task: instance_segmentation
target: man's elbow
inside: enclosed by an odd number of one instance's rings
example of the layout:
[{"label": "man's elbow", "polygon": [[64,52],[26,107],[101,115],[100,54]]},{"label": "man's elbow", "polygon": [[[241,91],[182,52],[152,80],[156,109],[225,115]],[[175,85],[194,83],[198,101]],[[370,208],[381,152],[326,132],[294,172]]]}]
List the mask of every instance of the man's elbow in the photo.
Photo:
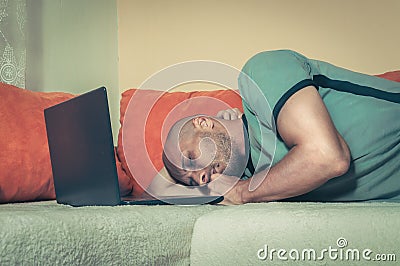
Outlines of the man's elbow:
[{"label": "man's elbow", "polygon": [[350,153],[347,148],[346,150],[341,151],[336,153],[325,160],[325,166],[327,170],[329,173],[328,179],[330,179],[336,177],[341,176],[347,173],[350,167],[350,161],[351,161],[350,157]]},{"label": "man's elbow", "polygon": [[313,152],[309,152],[308,154],[313,155],[309,159],[315,167],[320,174],[320,176],[325,182],[331,179],[336,177],[341,176],[348,172],[350,165],[350,153],[347,147],[343,149],[320,149],[322,148],[315,149],[315,145]]},{"label": "man's elbow", "polygon": [[350,158],[345,157],[341,157],[341,158],[335,160],[335,165],[332,170],[333,170],[333,177],[335,177],[343,175],[347,173],[349,169],[350,165]]}]

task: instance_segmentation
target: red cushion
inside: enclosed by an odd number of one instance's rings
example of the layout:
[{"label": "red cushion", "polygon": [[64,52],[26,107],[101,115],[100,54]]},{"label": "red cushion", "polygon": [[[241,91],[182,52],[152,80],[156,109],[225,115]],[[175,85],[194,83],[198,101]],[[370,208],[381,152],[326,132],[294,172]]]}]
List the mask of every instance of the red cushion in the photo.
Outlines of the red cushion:
[{"label": "red cushion", "polygon": [[[6,84],[0,83],[0,119],[1,123],[0,130],[0,203],[54,199],[55,195],[53,184],[52,173],[43,112],[45,108],[74,97],[74,95],[60,92],[49,93],[39,92],[34,92],[22,89]],[[120,181],[122,191],[126,194],[131,191],[130,181],[119,166]]]},{"label": "red cushion", "polygon": [[400,82],[400,70],[395,71],[387,72],[382,74],[376,75],[379,77],[395,81]]}]

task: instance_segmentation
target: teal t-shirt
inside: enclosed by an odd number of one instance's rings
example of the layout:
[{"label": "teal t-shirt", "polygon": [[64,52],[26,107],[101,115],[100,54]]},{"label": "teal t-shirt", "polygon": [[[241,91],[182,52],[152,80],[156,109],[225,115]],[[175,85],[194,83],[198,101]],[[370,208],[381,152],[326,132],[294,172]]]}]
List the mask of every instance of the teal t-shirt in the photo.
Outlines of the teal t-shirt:
[{"label": "teal t-shirt", "polygon": [[351,71],[320,61],[309,59],[295,52],[286,50],[259,53],[250,59],[245,65],[239,78],[239,87],[243,100],[244,111],[249,124],[249,135],[252,158],[256,173],[277,163],[288,153],[289,149],[280,138],[275,126],[275,122],[281,109],[287,100],[296,92],[307,86],[313,86],[317,88],[336,128],[343,137],[348,145],[351,153],[351,162],[349,171],[344,175],[332,179],[316,190],[292,199],[295,200],[320,201],[344,201],[377,200],[400,201],[400,83]]}]

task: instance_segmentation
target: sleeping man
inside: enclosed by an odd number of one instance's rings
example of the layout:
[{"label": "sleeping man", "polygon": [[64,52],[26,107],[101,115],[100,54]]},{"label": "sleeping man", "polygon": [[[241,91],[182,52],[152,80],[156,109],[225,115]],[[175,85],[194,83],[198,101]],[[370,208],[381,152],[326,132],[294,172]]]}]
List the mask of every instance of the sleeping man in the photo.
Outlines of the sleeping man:
[{"label": "sleeping man", "polygon": [[280,50],[259,53],[250,59],[245,65],[239,78],[239,88],[243,101],[244,115],[237,109],[222,111],[215,117],[200,115],[179,120],[171,129],[164,146],[163,161],[170,176],[179,184],[225,194],[224,204],[241,204],[251,202],[264,202],[280,200],[305,201],[400,201],[400,83],[349,71],[324,62],[309,59],[293,51]]}]

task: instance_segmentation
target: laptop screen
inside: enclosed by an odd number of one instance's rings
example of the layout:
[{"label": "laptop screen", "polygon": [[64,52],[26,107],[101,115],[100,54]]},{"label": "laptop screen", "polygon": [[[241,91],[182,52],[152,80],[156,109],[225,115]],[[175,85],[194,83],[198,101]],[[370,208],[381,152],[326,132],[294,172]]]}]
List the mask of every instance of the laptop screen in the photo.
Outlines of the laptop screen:
[{"label": "laptop screen", "polygon": [[72,99],[51,107],[45,110],[45,118],[55,189],[57,202],[75,206],[92,205],[116,205],[120,203],[120,198],[114,151],[108,103],[106,88],[102,87],[76,97]]}]

